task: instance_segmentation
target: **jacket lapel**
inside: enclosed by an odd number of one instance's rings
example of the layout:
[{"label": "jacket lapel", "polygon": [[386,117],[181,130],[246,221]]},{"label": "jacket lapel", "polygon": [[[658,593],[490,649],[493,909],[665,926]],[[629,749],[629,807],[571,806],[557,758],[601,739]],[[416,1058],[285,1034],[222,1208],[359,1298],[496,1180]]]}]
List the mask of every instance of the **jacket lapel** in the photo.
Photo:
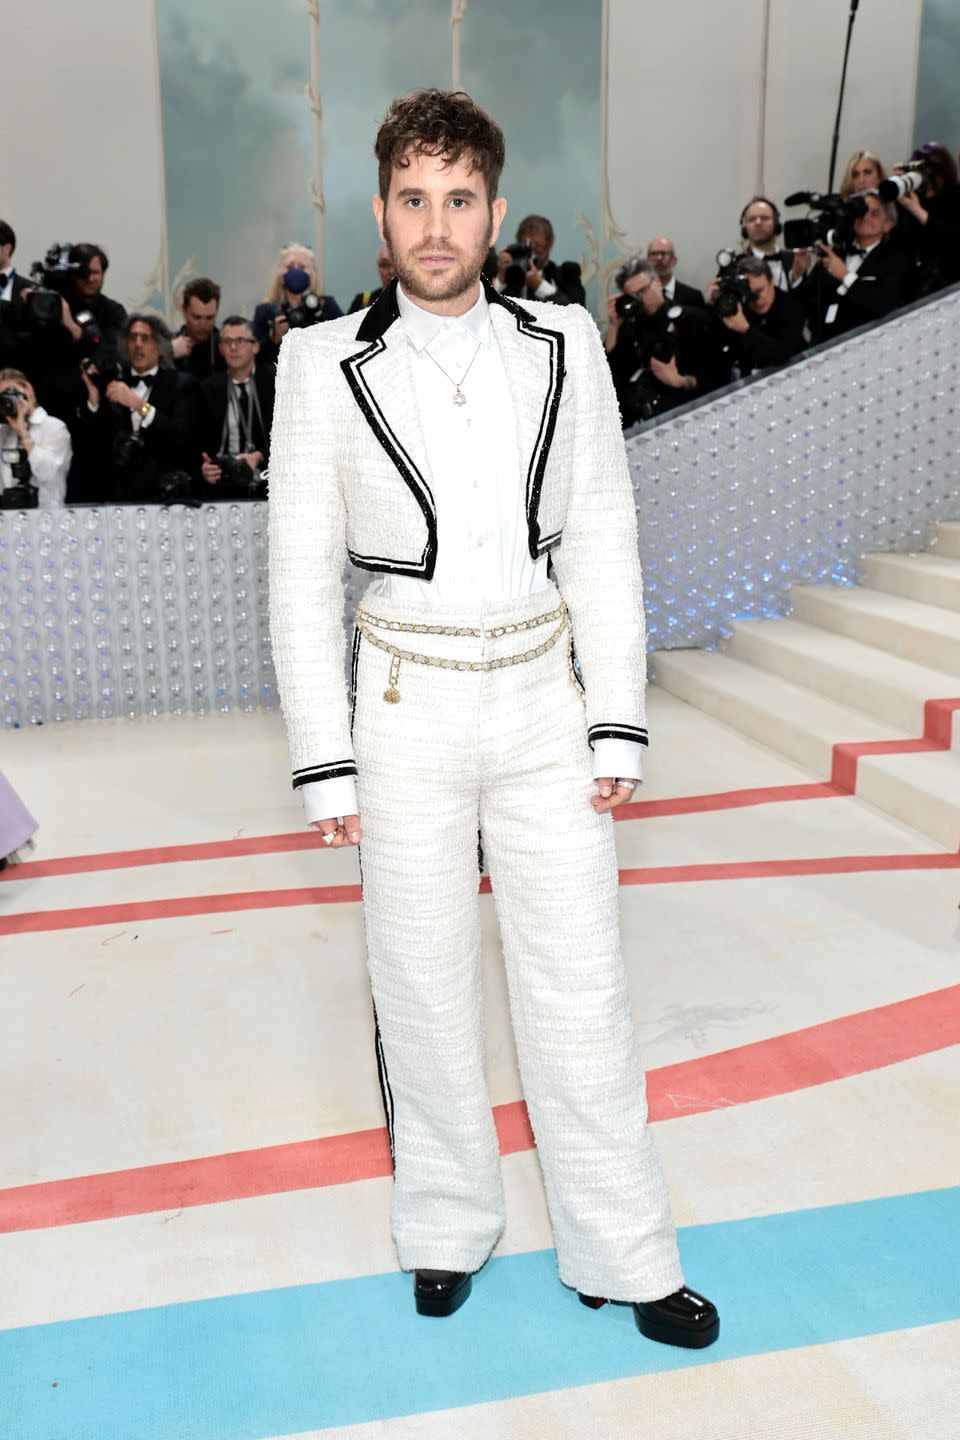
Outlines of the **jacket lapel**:
[{"label": "jacket lapel", "polygon": [[519,304],[500,295],[484,280],[485,288],[511,392],[514,396],[519,448],[524,473],[529,550],[532,558],[542,554],[558,536],[541,536],[538,517],[544,476],[556,425],[556,418],[563,388],[565,372],[565,338],[562,332],[538,323],[532,313]]}]

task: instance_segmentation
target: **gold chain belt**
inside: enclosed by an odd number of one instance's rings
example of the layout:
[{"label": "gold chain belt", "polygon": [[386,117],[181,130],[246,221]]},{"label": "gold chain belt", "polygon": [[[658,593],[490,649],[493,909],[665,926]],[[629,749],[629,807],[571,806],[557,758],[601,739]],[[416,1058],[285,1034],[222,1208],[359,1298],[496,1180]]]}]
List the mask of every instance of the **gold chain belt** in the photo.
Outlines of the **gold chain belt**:
[{"label": "gold chain belt", "polygon": [[[548,652],[565,633],[570,633],[570,623],[565,604],[561,603],[555,610],[534,619],[484,630],[478,628],[413,624],[382,620],[359,609],[356,614],[356,625],[362,636],[374,646],[391,656],[388,687],[383,697],[387,703],[396,704],[401,698],[398,687],[400,665],[402,661],[438,668],[469,672],[488,672],[530,661]],[[484,636],[495,638],[536,628],[561,617],[562,621],[558,628],[539,645],[522,653],[479,661],[468,661],[432,656],[396,647],[376,634],[371,627],[378,626],[393,632],[478,638]]]}]

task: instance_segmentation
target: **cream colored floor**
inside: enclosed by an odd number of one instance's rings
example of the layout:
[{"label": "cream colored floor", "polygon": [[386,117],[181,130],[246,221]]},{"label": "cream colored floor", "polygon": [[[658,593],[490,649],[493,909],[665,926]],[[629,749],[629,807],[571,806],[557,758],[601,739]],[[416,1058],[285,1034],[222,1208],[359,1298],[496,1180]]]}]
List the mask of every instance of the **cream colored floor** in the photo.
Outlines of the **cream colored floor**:
[{"label": "cream colored floor", "polygon": [[[0,1022],[3,1139],[0,1188],[330,1135],[381,1125],[358,904],[339,904],[125,923],[0,938],[4,1004]],[[657,1068],[958,983],[958,872],[945,870],[623,887],[621,897],[628,968],[647,1065]],[[0,1329],[388,1270],[396,1266],[387,1226],[389,1181],[374,1181],[0,1237]],[[960,1352],[960,1327],[952,1325],[627,1381],[343,1430],[350,1437],[634,1436],[802,1437],[805,1417],[845,1440],[926,1440],[923,1410]],[[954,1048],[810,1090],[656,1126],[680,1224],[695,1224],[960,1184],[955,1116],[960,1108],[960,1053]],[[279,716],[235,714],[204,719],[90,723],[4,734],[1,765],[41,822],[36,859],[300,830]],[[851,797],[619,823],[617,842],[623,867],[799,857],[936,852],[929,840]],[[138,900],[356,882],[356,856],[315,851],[20,880],[0,885],[0,915]],[[652,750],[642,799],[810,781],[811,775],[655,687],[651,697]],[[520,1097],[498,953],[492,900],[482,899],[490,1090],[495,1104]],[[504,1160],[510,1216],[503,1254],[551,1244],[535,1154],[528,1152]]]}]

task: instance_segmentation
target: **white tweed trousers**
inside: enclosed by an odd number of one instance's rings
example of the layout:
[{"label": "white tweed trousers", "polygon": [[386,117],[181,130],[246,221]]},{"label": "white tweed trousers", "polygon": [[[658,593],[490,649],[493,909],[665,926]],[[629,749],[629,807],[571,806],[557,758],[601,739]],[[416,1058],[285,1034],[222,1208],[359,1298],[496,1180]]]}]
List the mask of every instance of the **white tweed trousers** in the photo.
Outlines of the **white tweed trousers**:
[{"label": "white tweed trousers", "polygon": [[[378,1053],[395,1161],[392,1227],[401,1267],[475,1271],[486,1261],[506,1222],[499,1152],[485,1077],[476,835],[480,827],[502,939],[512,1017],[524,1093],[537,1142],[562,1281],[587,1293],[628,1301],[660,1299],[684,1284],[665,1182],[647,1124],[645,1085],[624,973],[620,936],[618,877],[611,816],[598,816],[588,802],[594,788],[581,691],[571,672],[568,633],[546,653],[526,663],[486,672],[443,670],[402,661],[398,679],[399,703],[386,703],[392,658],[360,635],[356,638],[354,739],[363,837],[361,857],[368,959],[378,1026]],[[364,598],[360,609],[385,621],[489,629],[542,616],[559,605],[552,586],[524,600],[463,608]],[[500,637],[414,635],[375,629],[390,644],[429,655],[477,661],[526,651],[550,637],[560,621]]]}]

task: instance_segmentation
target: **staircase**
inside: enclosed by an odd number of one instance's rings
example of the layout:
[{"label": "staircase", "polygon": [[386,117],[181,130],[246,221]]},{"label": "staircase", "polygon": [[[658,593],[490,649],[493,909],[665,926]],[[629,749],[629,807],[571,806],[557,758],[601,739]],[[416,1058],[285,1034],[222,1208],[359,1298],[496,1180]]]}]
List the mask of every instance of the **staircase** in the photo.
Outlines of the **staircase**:
[{"label": "staircase", "polygon": [[664,651],[654,657],[655,682],[673,694],[865,800],[950,849],[960,848],[960,522],[934,524],[928,551],[920,555],[878,554],[866,558],[864,584],[855,587],[803,586],[792,589],[793,613],[790,619],[737,622],[720,652]]}]

